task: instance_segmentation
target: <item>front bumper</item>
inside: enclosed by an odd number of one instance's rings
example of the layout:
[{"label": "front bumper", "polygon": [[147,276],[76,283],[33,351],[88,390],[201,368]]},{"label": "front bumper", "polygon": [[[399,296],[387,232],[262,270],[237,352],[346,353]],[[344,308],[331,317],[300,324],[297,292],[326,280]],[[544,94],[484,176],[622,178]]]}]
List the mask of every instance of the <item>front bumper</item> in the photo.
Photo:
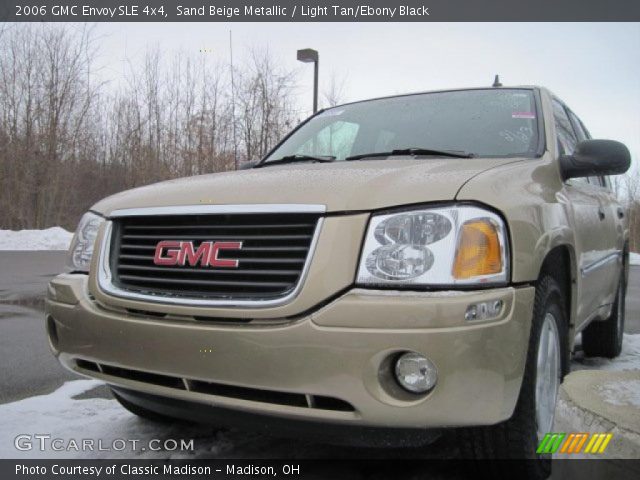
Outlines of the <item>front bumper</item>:
[{"label": "front bumper", "polygon": [[[160,318],[102,306],[88,292],[86,275],[61,275],[50,283],[46,309],[51,349],[66,368],[126,389],[247,412],[292,419],[378,427],[427,428],[494,424],[511,417],[519,394],[528,344],[534,294],[534,287],[492,289],[470,292],[396,292],[352,289],[321,308],[298,319],[246,324],[226,324],[174,317]],[[391,376],[390,359],[407,349],[425,354],[438,367],[438,385],[425,396],[413,396],[401,390]],[[504,300],[503,312],[497,319],[469,324],[463,317],[469,303],[496,299]],[[261,391],[295,395],[310,400],[307,405],[272,400],[273,395],[262,398],[253,394]],[[353,408],[326,408],[312,400],[317,399],[336,399]],[[204,390],[189,387],[209,382],[224,388]],[[153,375],[118,375],[121,371],[157,374]]]}]

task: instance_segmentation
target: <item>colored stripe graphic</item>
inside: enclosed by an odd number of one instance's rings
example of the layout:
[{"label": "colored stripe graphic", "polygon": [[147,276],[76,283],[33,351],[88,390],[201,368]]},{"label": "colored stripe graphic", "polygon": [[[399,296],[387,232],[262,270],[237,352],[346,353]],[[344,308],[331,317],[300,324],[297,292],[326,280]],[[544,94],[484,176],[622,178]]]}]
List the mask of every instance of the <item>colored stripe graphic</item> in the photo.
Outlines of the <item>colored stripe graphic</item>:
[{"label": "colored stripe graphic", "polygon": [[580,453],[585,445],[584,453],[599,454],[604,452],[612,438],[612,433],[597,433],[591,434],[583,432],[566,434],[561,432],[546,433],[535,452],[539,454],[553,454],[557,453],[566,454],[576,454]]},{"label": "colored stripe graphic", "polygon": [[608,445],[608,444],[612,438],[612,434],[610,432],[606,437],[602,444],[598,453],[603,453]]},{"label": "colored stripe graphic", "polygon": [[598,434],[594,434],[591,438],[585,450],[585,453],[590,453],[593,446],[599,436]]},{"label": "colored stripe graphic", "polygon": [[585,450],[585,453],[590,453],[594,454],[599,453],[603,453],[606,449],[612,437],[612,434],[601,433],[599,434],[593,434]]},{"label": "colored stripe graphic", "polygon": [[536,451],[539,454],[543,452],[546,447],[546,446],[552,435],[551,433],[547,433],[543,438],[540,443]]},{"label": "colored stripe graphic", "polygon": [[572,433],[567,436],[567,437],[559,453],[567,453],[574,440],[576,436],[576,434]]},{"label": "colored stripe graphic", "polygon": [[572,453],[580,453],[581,450],[586,441],[589,437],[589,434],[587,433],[583,433],[579,435],[583,436],[582,437],[576,447],[575,451],[570,452]]},{"label": "colored stripe graphic", "polygon": [[572,441],[567,440],[564,444],[560,452],[561,453],[565,453],[574,454],[579,453],[583,445],[586,441],[589,436],[589,433],[575,433],[570,435]]},{"label": "colored stripe graphic", "polygon": [[539,454],[543,452],[547,445],[552,435],[551,433],[547,433],[543,438],[540,443],[536,451]]},{"label": "colored stripe graphic", "polygon": [[547,433],[541,442],[535,453],[543,453],[545,454],[554,453],[557,451],[566,435],[565,433]]}]

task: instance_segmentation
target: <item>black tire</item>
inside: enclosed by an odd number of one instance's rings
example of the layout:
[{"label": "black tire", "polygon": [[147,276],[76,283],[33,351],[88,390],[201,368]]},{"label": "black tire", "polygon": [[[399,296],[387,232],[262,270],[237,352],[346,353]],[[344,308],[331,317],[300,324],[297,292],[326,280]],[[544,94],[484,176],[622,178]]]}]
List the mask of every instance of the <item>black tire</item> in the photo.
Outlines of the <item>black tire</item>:
[{"label": "black tire", "polygon": [[625,278],[625,274],[623,273],[620,278],[616,297],[610,317],[606,320],[602,321],[593,321],[582,333],[582,347],[585,355],[591,357],[598,357],[615,358],[621,353],[623,338],[625,318],[626,289]]},{"label": "black tire", "polygon": [[497,462],[490,464],[497,478],[512,478],[538,480],[549,478],[551,470],[551,460],[549,455],[542,455],[535,453],[539,443],[536,416],[536,397],[535,388],[537,372],[537,352],[544,320],[548,313],[552,313],[556,323],[560,346],[560,382],[567,372],[569,364],[569,352],[567,346],[567,326],[564,294],[555,279],[550,276],[544,276],[539,280],[536,290],[532,323],[525,369],[520,393],[513,415],[509,420],[493,426],[459,430],[459,448],[463,457],[478,459],[527,459],[527,462]]},{"label": "black tire", "polygon": [[112,394],[119,404],[125,408],[125,409],[139,417],[152,422],[164,424],[179,423],[190,423],[184,420],[176,418],[156,412],[152,410],[142,407],[131,402],[121,396],[112,388],[110,388]]}]

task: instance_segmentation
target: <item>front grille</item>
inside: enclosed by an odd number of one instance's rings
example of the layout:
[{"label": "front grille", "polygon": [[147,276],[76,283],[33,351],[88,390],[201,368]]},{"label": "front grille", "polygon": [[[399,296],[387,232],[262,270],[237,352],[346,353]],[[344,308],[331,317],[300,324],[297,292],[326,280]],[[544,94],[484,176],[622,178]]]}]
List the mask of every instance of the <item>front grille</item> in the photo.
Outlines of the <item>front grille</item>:
[{"label": "front grille", "polygon": [[[189,298],[223,299],[266,300],[282,297],[293,291],[300,280],[310,249],[319,218],[318,214],[297,213],[269,214],[231,214],[165,215],[122,217],[114,220],[111,248],[110,264],[113,284],[118,288],[138,293]],[[220,250],[219,259],[238,260],[237,268],[230,268],[210,266],[164,266],[153,264],[156,245],[161,241],[191,241],[195,250],[203,242],[242,242],[241,250]]]}]

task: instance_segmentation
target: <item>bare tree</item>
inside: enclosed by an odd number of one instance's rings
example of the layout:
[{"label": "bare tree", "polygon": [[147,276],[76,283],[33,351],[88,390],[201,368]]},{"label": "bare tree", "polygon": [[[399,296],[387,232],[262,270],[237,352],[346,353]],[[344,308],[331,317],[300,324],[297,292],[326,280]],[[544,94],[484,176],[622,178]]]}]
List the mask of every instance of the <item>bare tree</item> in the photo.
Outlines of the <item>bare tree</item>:
[{"label": "bare tree", "polygon": [[0,89],[0,108],[2,116],[3,147],[0,151],[2,167],[2,206],[14,206],[3,222],[12,227],[34,226],[40,228],[60,221],[61,215],[58,206],[69,201],[68,177],[63,172],[72,170],[82,151],[88,148],[86,130],[89,112],[96,93],[92,80],[91,63],[88,52],[92,49],[90,28],[86,27],[72,30],[65,27],[28,26],[11,31],[1,39],[0,68],[2,79]]},{"label": "bare tree", "polygon": [[345,93],[347,80],[345,76],[341,76],[333,72],[328,87],[322,92],[323,102],[323,107],[326,108],[335,106],[345,102],[346,93]]},{"label": "bare tree", "polygon": [[294,110],[291,101],[293,91],[295,87],[295,77],[293,72],[286,71],[277,65],[273,57],[266,51],[252,50],[250,57],[250,62],[245,71],[236,73],[238,80],[236,90],[237,106],[236,111],[240,112],[239,127],[242,137],[246,160],[255,160],[265,155],[282,135],[293,126]]},{"label": "bare tree", "polygon": [[[126,81],[117,89],[107,88],[95,79],[95,35],[90,27],[18,24],[15,28],[0,30],[0,228],[41,228],[60,224],[72,230],[80,215],[95,201],[114,192],[165,179],[234,169],[235,142],[244,160],[263,156],[294,124],[294,110],[291,101],[296,79],[266,51],[250,50],[247,63],[236,70],[237,92],[235,103],[231,95],[229,69],[224,65],[180,52],[168,58],[157,48],[148,49],[141,62],[130,62]],[[236,141],[234,137],[234,126],[239,133]]]},{"label": "bare tree", "polygon": [[630,245],[629,246],[631,251],[636,252],[640,251],[640,177],[633,167],[626,175],[615,177],[615,185],[618,197],[628,210],[629,218]]}]

